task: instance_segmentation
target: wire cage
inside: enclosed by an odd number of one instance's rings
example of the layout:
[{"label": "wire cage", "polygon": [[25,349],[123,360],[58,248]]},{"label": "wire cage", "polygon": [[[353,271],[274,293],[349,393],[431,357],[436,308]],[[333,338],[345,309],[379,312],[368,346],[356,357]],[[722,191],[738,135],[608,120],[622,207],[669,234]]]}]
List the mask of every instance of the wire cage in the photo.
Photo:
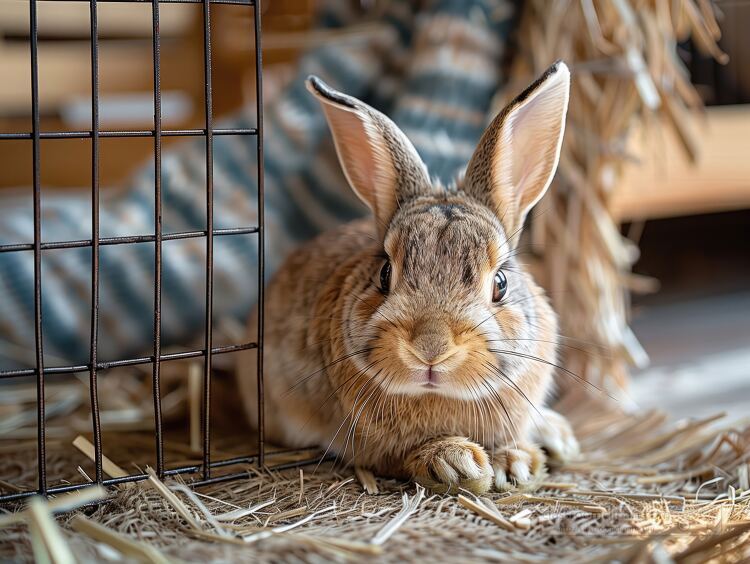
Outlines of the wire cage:
[{"label": "wire cage", "polygon": [[[265,464],[263,413],[263,353],[264,199],[262,68],[260,0],[76,0],[90,4],[91,102],[91,129],[82,131],[49,132],[40,130],[40,121],[37,8],[40,0],[29,0],[29,20],[32,132],[0,133],[0,140],[29,140],[32,146],[33,170],[33,242],[0,246],[0,253],[33,253],[33,274],[35,364],[33,368],[0,371],[0,379],[27,377],[36,379],[36,403],[38,466],[38,485],[36,489],[0,495],[0,503],[12,502],[37,494],[56,494],[95,484],[111,485],[147,479],[143,472],[106,480],[103,475],[102,435],[97,380],[101,371],[117,367],[152,364],[156,472],[158,476],[187,475],[191,485],[203,485],[246,476],[247,472],[231,472],[232,465]],[[99,121],[99,39],[97,31],[97,4],[110,1],[138,3],[151,5],[154,115],[153,129],[113,131],[101,129]],[[99,357],[99,324],[100,248],[104,245],[154,245],[153,334],[152,355],[103,361]],[[89,360],[87,364],[45,367],[43,351],[42,286],[41,274],[42,254],[49,249],[91,248],[91,296]],[[205,125],[202,129],[162,129],[160,67],[160,4],[202,4],[204,90],[205,94]],[[154,233],[133,236],[100,238],[99,199],[100,138],[144,137],[153,139],[154,194]],[[256,98],[256,125],[252,128],[219,129],[214,127],[212,104],[211,47],[211,4],[242,5],[253,11],[255,58]],[[91,240],[43,241],[41,227],[40,140],[71,139],[91,139]],[[47,473],[47,441],[45,423],[45,377],[54,374],[81,374],[88,373],[94,452],[95,475],[92,482],[49,486]],[[254,348],[257,356],[259,398],[258,453],[222,460],[211,460],[211,375],[214,356]],[[258,332],[256,341],[215,347],[213,341],[213,288],[214,270],[213,253],[215,236],[257,235]],[[203,349],[164,354],[161,341],[163,241],[205,238],[205,316]],[[203,358],[202,431],[202,463],[165,468],[160,381],[161,367],[164,362],[190,358]],[[162,227],[161,158],[162,138],[172,136],[205,138],[205,201],[207,222],[205,230],[164,233]],[[221,135],[243,135],[257,137],[257,199],[258,221],[256,226],[214,229],[213,138]],[[216,468],[230,469],[217,476],[211,472]]]}]

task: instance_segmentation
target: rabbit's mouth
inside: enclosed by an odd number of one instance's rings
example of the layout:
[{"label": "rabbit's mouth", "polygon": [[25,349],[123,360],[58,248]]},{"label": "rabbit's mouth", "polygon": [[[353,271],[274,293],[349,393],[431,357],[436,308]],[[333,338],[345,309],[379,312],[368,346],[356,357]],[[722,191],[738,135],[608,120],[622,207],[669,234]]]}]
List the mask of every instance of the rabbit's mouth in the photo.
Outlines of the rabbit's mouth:
[{"label": "rabbit's mouth", "polygon": [[414,375],[414,381],[424,389],[432,389],[439,388],[442,374],[440,370],[436,370],[434,366],[429,366],[428,368],[416,371]]}]

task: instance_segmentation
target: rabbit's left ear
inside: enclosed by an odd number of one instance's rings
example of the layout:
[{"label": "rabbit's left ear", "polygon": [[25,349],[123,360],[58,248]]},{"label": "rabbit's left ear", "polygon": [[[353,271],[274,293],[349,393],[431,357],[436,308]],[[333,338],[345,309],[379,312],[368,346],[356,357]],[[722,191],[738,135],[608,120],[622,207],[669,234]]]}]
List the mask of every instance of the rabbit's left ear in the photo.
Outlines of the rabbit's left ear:
[{"label": "rabbit's left ear", "polygon": [[320,101],[333,136],[338,157],[347,179],[353,190],[374,213],[379,235],[383,238],[389,223],[399,204],[407,199],[417,196],[429,189],[430,183],[426,167],[413,145],[401,130],[386,116],[358,99],[334,90],[317,77],[311,75],[306,82],[307,89]]},{"label": "rabbit's left ear", "polygon": [[528,212],[543,196],[550,184],[557,168],[564,132],[570,85],[570,71],[563,62],[556,62],[541,77],[514,100],[496,117],[484,133],[467,169],[462,187],[465,192],[488,205],[500,218],[508,237],[515,242]]}]

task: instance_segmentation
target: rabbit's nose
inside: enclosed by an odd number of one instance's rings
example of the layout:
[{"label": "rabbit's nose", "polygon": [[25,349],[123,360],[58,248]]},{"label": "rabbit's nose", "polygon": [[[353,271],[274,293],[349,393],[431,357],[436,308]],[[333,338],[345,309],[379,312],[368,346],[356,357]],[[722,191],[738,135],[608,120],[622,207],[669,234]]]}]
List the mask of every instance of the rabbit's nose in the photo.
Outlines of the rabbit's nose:
[{"label": "rabbit's nose", "polygon": [[412,344],[414,351],[420,360],[426,364],[431,365],[437,364],[444,360],[452,354],[453,344],[452,332],[449,326],[442,322],[428,322],[421,325],[412,340]]}]

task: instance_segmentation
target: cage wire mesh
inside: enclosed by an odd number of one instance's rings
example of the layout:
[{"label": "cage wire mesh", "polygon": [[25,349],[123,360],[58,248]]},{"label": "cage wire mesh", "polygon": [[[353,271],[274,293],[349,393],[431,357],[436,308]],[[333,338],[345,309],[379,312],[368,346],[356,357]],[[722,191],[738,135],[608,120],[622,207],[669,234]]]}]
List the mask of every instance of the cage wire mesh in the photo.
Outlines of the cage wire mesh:
[{"label": "cage wire mesh", "polygon": [[[0,132],[0,140],[29,140],[32,146],[33,242],[0,246],[0,253],[33,253],[34,347],[34,368],[0,370],[0,379],[35,378],[36,398],[38,487],[0,495],[0,503],[16,501],[36,494],[46,495],[65,492],[96,484],[111,485],[148,479],[148,473],[137,473],[115,478],[104,478],[100,413],[97,381],[99,372],[117,367],[152,364],[156,472],[159,477],[181,475],[191,477],[190,484],[196,486],[247,476],[247,471],[231,471],[232,465],[265,464],[262,375],[263,367],[264,194],[262,69],[260,0],[74,0],[90,4],[91,129],[82,131],[42,131],[40,125],[38,4],[45,0],[28,0],[31,90],[31,132]],[[113,131],[100,129],[98,3],[111,1],[151,4],[154,129]],[[152,355],[103,361],[99,358],[100,264],[100,247],[110,245],[139,245],[154,244],[153,325],[154,333]],[[45,250],[91,248],[91,298],[89,360],[87,364],[45,367],[42,310],[42,256]],[[205,105],[205,127],[198,129],[162,129],[160,30],[160,4],[202,4],[204,101]],[[211,48],[211,4],[241,5],[252,11],[255,54],[256,102],[256,127],[223,129],[214,127],[212,103]],[[100,139],[129,137],[153,138],[154,198],[154,228],[151,234],[101,238],[99,225],[100,199]],[[40,141],[49,139],[91,139],[91,240],[42,241],[42,193],[40,180],[41,160]],[[47,474],[47,444],[45,414],[45,377],[54,374],[86,374],[88,378],[94,452],[93,457],[95,472],[94,481],[74,484],[50,485]],[[211,460],[211,375],[214,356],[248,349],[256,349],[259,387],[258,451],[254,454],[218,460]],[[216,347],[213,342],[213,288],[214,270],[213,253],[215,237],[251,234],[257,236],[258,331],[256,341]],[[205,316],[203,348],[164,354],[161,342],[163,241],[205,238]],[[160,381],[161,367],[164,362],[191,358],[203,358],[202,429],[202,463],[165,468]],[[162,227],[161,157],[163,137],[204,137],[206,180],[205,184],[206,230],[164,233]],[[257,140],[257,200],[258,220],[255,226],[214,229],[213,137],[222,135],[255,136]],[[220,475],[214,475],[212,469],[230,469]]]}]

